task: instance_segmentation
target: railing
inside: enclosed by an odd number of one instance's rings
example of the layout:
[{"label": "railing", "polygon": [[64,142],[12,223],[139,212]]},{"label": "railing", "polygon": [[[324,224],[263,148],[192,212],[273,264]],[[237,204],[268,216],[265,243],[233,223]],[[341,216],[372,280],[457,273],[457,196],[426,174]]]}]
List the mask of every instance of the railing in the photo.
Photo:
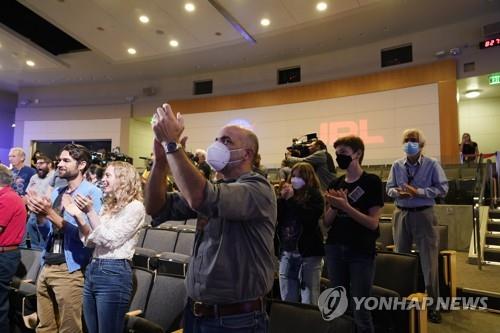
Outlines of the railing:
[{"label": "railing", "polygon": [[489,207],[494,209],[498,199],[498,185],[495,179],[495,171],[494,166],[491,160],[487,160],[485,165],[483,161],[487,158],[490,158],[497,155],[497,153],[492,153],[490,154],[480,154],[476,172],[476,180],[473,210],[473,250],[477,255],[477,261],[478,269],[482,270],[483,257],[482,252],[480,213],[480,207],[485,205],[486,199],[485,195],[487,184],[490,190],[489,193]]}]

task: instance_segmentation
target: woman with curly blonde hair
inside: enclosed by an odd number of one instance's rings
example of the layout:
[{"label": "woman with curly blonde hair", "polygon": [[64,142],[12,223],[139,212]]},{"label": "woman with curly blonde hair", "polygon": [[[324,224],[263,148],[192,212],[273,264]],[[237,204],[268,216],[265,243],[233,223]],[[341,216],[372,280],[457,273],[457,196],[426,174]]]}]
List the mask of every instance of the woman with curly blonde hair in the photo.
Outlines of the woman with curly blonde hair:
[{"label": "woman with curly blonde hair", "polygon": [[[131,262],[138,239],[138,233],[144,222],[145,214],[145,209],[142,202],[142,190],[140,177],[134,167],[128,163],[119,161],[108,163],[103,179],[104,202],[99,214],[92,208],[92,199],[78,195],[73,201],[68,197],[63,200],[65,210],[76,217],[85,246],[94,248],[92,261],[87,267],[85,274],[83,305],[84,318],[89,333],[106,332],[122,332],[125,314],[128,308],[132,293],[132,277]],[[85,223],[84,214],[86,214],[90,223]]]}]

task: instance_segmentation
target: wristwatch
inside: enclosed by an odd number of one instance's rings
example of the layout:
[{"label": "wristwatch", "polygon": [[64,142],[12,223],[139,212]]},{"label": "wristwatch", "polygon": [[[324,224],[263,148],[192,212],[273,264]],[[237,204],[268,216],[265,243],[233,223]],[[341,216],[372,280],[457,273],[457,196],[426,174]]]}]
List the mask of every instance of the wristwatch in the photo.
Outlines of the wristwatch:
[{"label": "wristwatch", "polygon": [[176,152],[177,151],[181,148],[182,148],[182,145],[180,143],[174,142],[169,142],[164,144],[164,147],[167,154]]}]

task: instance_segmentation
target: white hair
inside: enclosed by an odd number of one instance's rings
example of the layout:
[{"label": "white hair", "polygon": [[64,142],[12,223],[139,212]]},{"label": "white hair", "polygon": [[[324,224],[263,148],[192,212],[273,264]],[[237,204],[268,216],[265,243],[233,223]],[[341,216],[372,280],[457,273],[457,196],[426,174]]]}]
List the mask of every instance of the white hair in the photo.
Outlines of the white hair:
[{"label": "white hair", "polygon": [[423,133],[420,129],[412,128],[411,129],[407,129],[403,131],[403,141],[408,135],[412,134],[416,135],[419,141],[419,145],[422,149],[425,145],[426,140]]},{"label": "white hair", "polygon": [[207,153],[205,150],[201,149],[196,149],[195,152],[195,154],[200,154],[204,156],[206,159]]}]

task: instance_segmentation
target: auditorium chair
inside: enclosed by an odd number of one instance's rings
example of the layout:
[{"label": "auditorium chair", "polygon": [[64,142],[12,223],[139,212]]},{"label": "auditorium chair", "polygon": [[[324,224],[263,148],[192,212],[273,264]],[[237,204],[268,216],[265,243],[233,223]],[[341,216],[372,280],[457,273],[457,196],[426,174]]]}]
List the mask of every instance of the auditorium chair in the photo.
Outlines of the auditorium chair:
[{"label": "auditorium chair", "polygon": [[30,283],[35,283],[41,268],[40,260],[42,251],[37,249],[25,248],[20,248],[21,259],[14,277],[10,286],[14,288],[18,287],[21,282]]},{"label": "auditorium chair", "polygon": [[186,225],[196,226],[197,222],[197,221],[196,217],[195,219],[190,219],[186,220]]},{"label": "auditorium chair", "polygon": [[188,255],[177,253],[168,252],[164,252],[158,255],[156,263],[156,269],[157,273],[162,274],[167,274],[171,276],[175,276],[185,278],[190,260],[190,256]]},{"label": "auditorium chair", "polygon": [[[375,267],[374,284],[372,290],[372,295],[379,298],[384,297],[400,297],[408,300],[414,300],[422,304],[423,298],[425,294],[419,293],[419,273],[420,267],[418,256],[413,254],[405,254],[389,252],[378,252],[375,259]],[[371,311],[376,331],[379,332],[399,332],[403,333],[410,332],[426,332],[427,326],[427,312],[425,309],[397,310],[377,310]]]},{"label": "auditorium chair", "polygon": [[174,252],[177,253],[184,254],[190,256],[191,254],[192,256],[195,237],[195,230],[183,229],[179,231],[177,240]]},{"label": "auditorium chair", "polygon": [[352,318],[345,314],[331,321],[327,321],[323,319],[318,306],[305,304],[279,301],[274,299],[268,301],[269,314],[269,333],[276,333],[312,332],[317,333],[349,333],[354,332],[354,327]]},{"label": "auditorium chair", "polygon": [[158,332],[170,332],[180,328],[180,321],[184,307],[184,303],[186,298],[186,292],[184,284],[184,279],[179,277],[161,273],[157,273],[146,306],[143,317],[135,316],[131,315],[127,317],[125,332],[145,333]]},{"label": "auditorium chair", "polygon": [[135,250],[132,261],[133,267],[139,267],[147,269],[154,270],[156,267],[156,262],[159,255],[157,251],[150,249],[138,247],[136,247]]},{"label": "auditorium chair", "polygon": [[166,227],[156,227],[147,229],[142,246],[142,248],[145,248],[157,251],[158,252],[174,252],[175,247],[177,239],[177,232]]},{"label": "auditorium chair", "polygon": [[131,310],[127,314],[127,316],[135,315],[139,315],[144,313],[149,296],[154,282],[155,276],[155,272],[148,269],[138,267],[134,267],[132,271],[133,271],[133,292],[131,301],[129,309]]},{"label": "auditorium chair", "polygon": [[392,227],[392,223],[388,222],[380,222],[379,225],[379,232],[380,234],[377,240],[376,239],[376,244],[377,250],[382,251],[386,249],[388,245],[389,246],[394,244],[393,237]]}]

